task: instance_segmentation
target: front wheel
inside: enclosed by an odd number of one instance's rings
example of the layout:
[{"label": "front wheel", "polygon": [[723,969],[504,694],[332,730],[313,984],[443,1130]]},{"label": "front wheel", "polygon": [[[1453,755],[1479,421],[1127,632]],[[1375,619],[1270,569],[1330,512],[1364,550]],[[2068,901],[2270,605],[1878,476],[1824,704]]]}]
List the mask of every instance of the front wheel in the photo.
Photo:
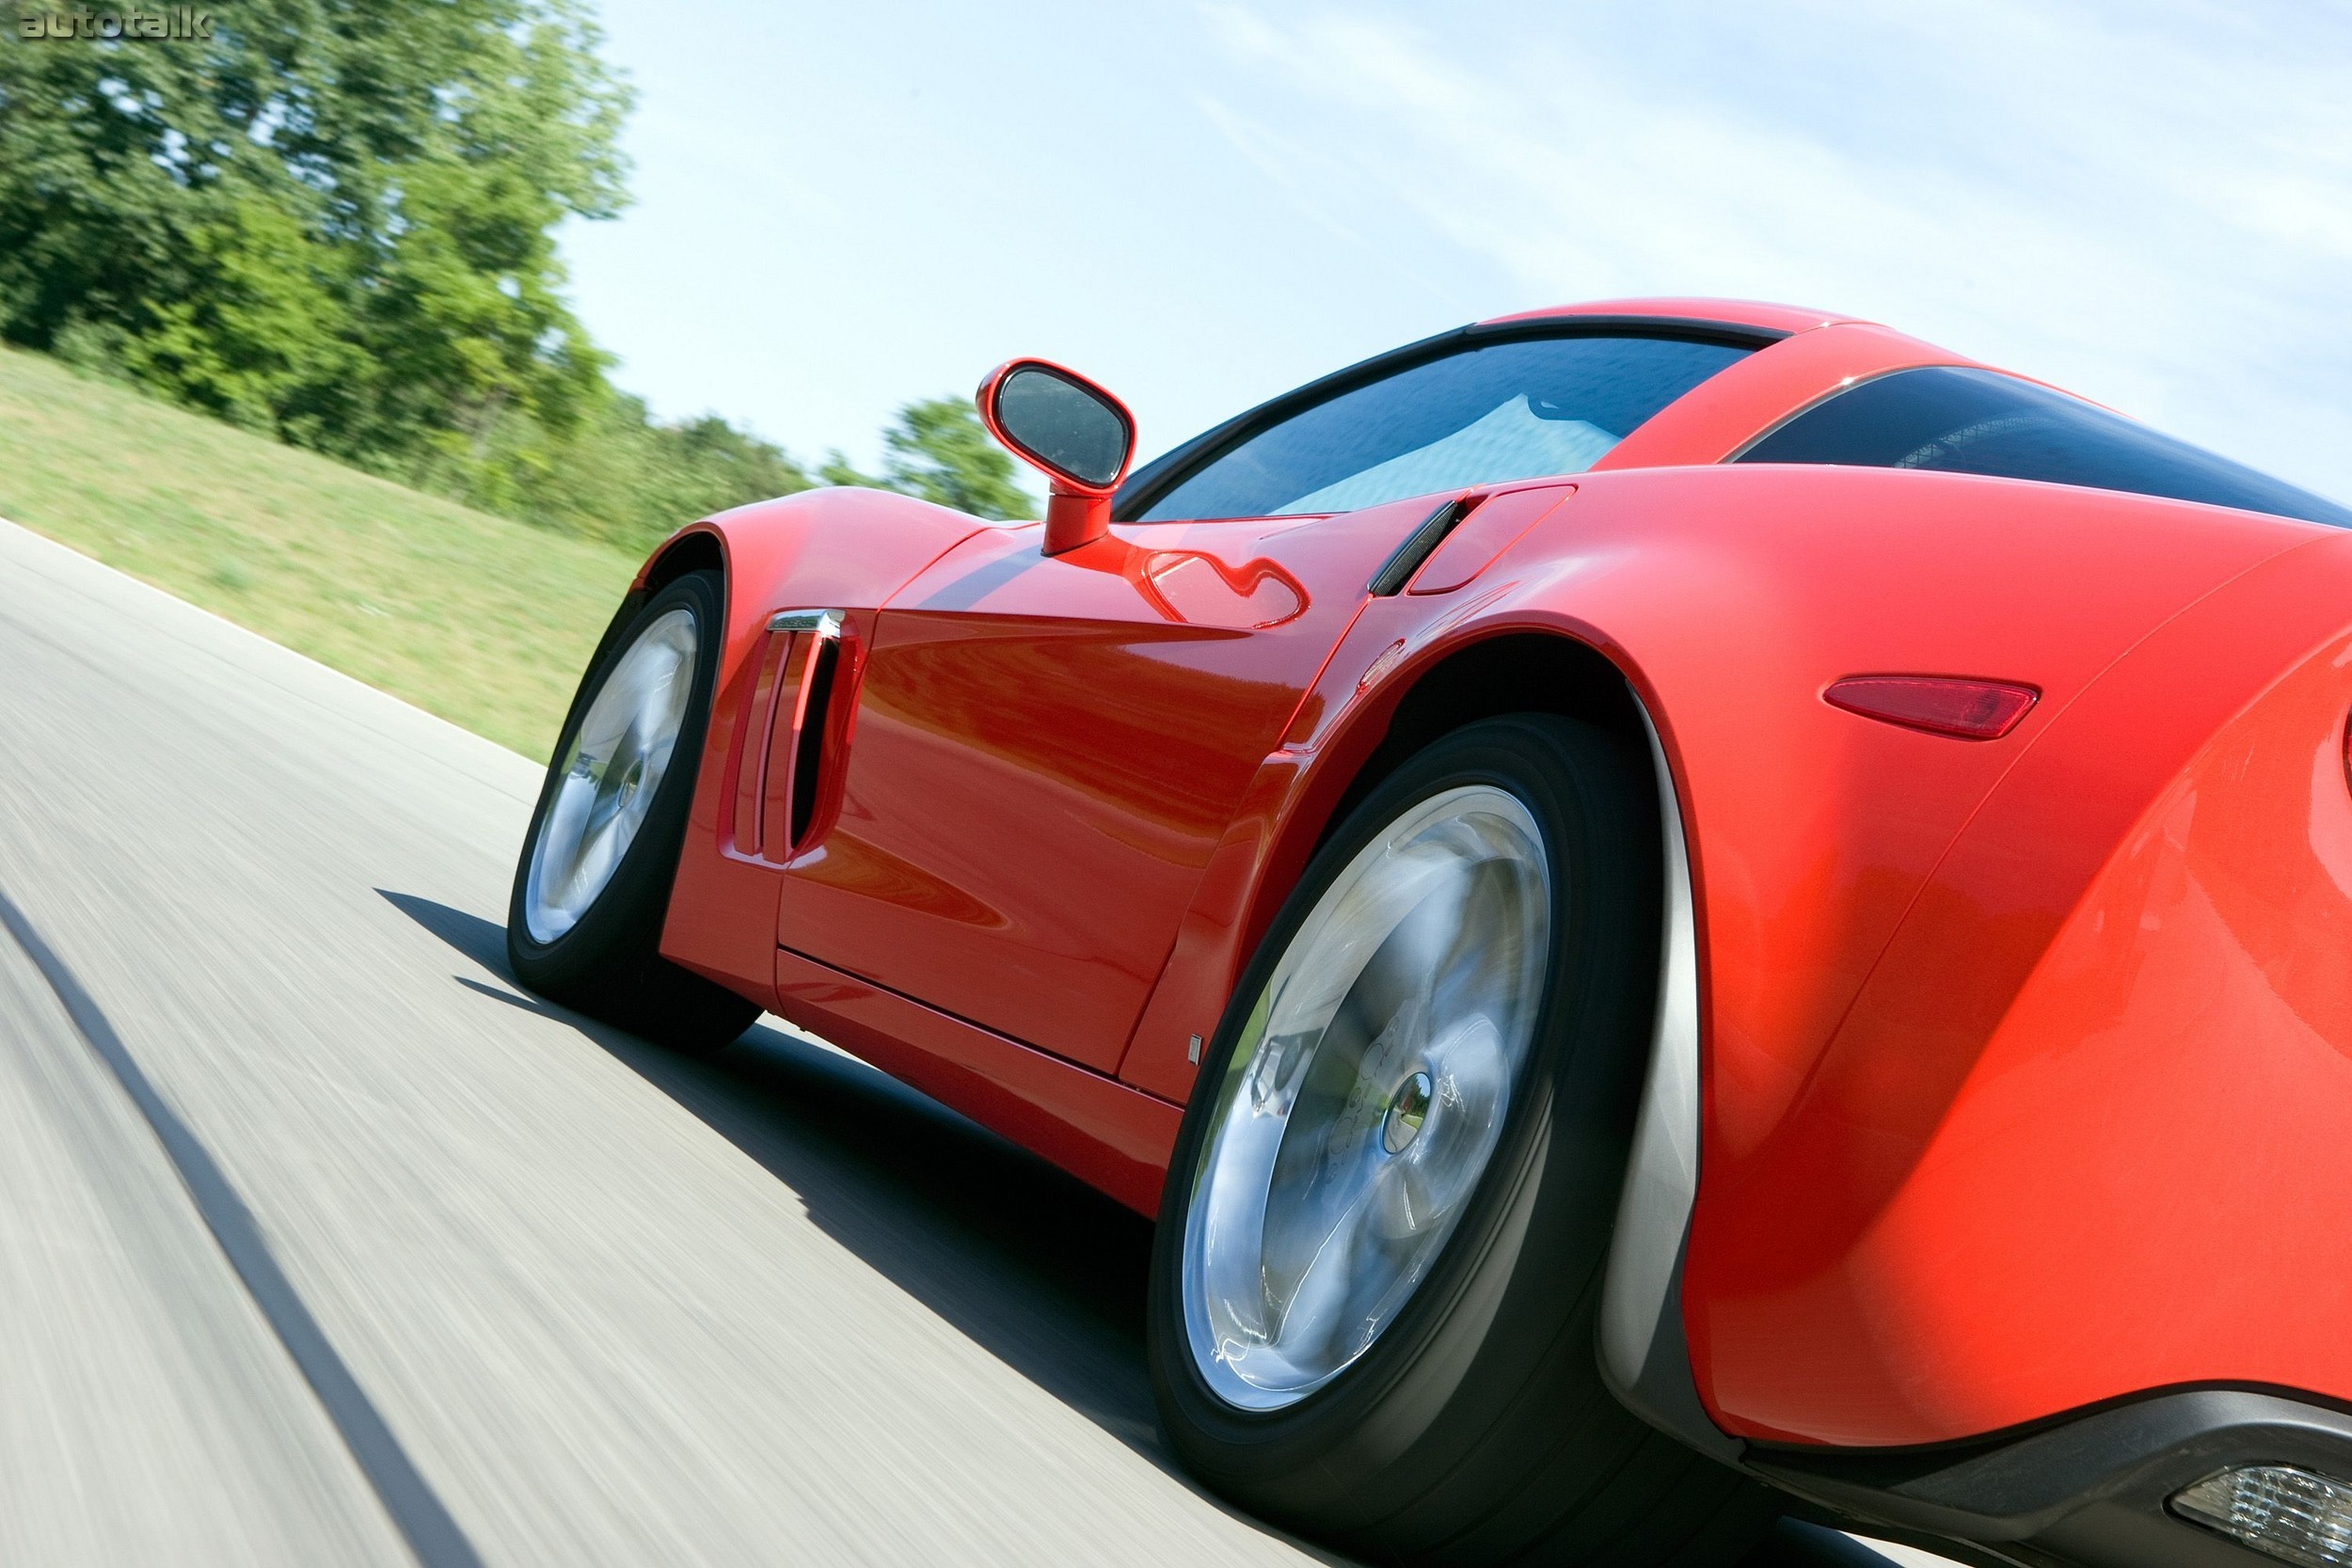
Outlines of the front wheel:
[{"label": "front wheel", "polygon": [[687,573],[651,595],[599,652],[576,696],[524,843],[510,898],[506,945],[515,978],[541,995],[675,1049],[709,1052],[738,1037],[760,1013],[755,1004],[660,958],[658,946],[684,836],[716,679],[723,599],[718,573]]},{"label": "front wheel", "polygon": [[1658,989],[1661,850],[1645,758],[1594,728],[1550,715],[1486,720],[1440,738],[1373,791],[1314,858],[1236,990],[1180,1132],[1155,1242],[1148,1320],[1152,1377],[1166,1429],[1184,1461],[1218,1491],[1272,1518],[1375,1561],[1414,1563],[1548,1562],[1697,1568],[1737,1560],[1776,1512],[1763,1489],[1635,1420],[1602,1386],[1596,1358],[1596,1316]]}]

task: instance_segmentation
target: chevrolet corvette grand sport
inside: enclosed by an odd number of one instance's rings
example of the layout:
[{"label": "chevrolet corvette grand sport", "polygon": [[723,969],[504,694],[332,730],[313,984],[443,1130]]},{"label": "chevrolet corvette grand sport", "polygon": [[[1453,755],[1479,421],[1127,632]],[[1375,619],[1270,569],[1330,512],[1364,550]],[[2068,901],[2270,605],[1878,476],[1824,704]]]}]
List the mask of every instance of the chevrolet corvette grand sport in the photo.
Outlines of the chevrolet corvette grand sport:
[{"label": "chevrolet corvette grand sport", "polygon": [[2352,512],[2052,389],[1868,323],[1777,306],[1670,299],[1581,306],[1480,323],[1365,362],[1245,413],[1130,474],[1134,421],[1111,394],[1047,362],[1013,360],[980,388],[988,428],[1051,482],[1043,523],[999,525],[891,493],[818,489],[692,523],[644,564],[580,688],[522,852],[508,927],[515,974],[548,997],[684,1050],[716,1049],[768,1008],[854,1052],[1159,1221],[1147,1311],[1152,1376],[1173,1449],[1212,1488],[1295,1529],[1381,1562],[1726,1564],[1779,1513],[1850,1523],[1977,1562],[2145,1568],[2352,1561]]}]

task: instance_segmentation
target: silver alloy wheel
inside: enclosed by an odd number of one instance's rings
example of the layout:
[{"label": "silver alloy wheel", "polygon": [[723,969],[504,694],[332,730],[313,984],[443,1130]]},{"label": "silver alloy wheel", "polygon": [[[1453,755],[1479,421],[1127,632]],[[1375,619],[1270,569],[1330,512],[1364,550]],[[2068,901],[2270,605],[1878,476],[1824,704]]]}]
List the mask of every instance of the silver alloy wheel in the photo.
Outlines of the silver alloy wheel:
[{"label": "silver alloy wheel", "polygon": [[608,884],[647,816],[672,758],[694,685],[698,639],[694,613],[682,606],[660,616],[641,633],[612,671],[591,703],[565,756],[532,853],[524,897],[525,923],[533,941],[550,943],[570,930]]},{"label": "silver alloy wheel", "polygon": [[1202,1378],[1224,1402],[1246,1410],[1276,1410],[1301,1400],[1352,1364],[1394,1319],[1441,1253],[1499,1143],[1513,1088],[1533,1042],[1549,946],[1550,870],[1537,823],[1517,796],[1488,784],[1448,789],[1417,803],[1351,860],[1296,931],[1246,1022],[1216,1095],[1184,1226],[1182,1296],[1190,1349]]}]

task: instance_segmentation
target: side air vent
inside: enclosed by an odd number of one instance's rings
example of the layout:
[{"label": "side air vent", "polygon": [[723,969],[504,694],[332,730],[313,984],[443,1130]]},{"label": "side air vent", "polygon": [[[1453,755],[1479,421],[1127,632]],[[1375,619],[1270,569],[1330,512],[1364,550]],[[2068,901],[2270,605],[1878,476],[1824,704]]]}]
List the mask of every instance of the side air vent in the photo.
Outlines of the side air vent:
[{"label": "side air vent", "polygon": [[1367,586],[1372,596],[1392,596],[1401,591],[1422,563],[1476,506],[1482,498],[1476,495],[1455,498],[1441,504],[1398,546]]},{"label": "side air vent", "polygon": [[789,808],[789,841],[795,850],[806,842],[814,825],[819,783],[823,776],[824,749],[841,650],[838,636],[819,641],[812,654],[803,684],[805,692],[792,765]]},{"label": "side air vent", "polygon": [[828,732],[835,715],[834,694],[845,668],[846,615],[839,610],[790,610],[774,614],[746,708],[746,742],[739,754],[733,841],[738,853],[782,863],[805,847],[819,827],[825,798]]}]

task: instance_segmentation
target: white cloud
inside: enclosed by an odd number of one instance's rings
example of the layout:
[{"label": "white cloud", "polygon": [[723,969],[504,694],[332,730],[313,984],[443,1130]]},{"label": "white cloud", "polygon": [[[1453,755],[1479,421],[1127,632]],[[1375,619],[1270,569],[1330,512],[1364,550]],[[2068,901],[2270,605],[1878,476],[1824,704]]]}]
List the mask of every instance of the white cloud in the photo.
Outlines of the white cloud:
[{"label": "white cloud", "polygon": [[2352,333],[2343,309],[2352,253],[2352,119],[2342,107],[2352,26],[2269,38],[2238,14],[2196,5],[2123,11],[1977,0],[1894,8],[1650,6],[1632,17],[1591,7],[1464,13],[1439,31],[1423,22],[1376,14],[1205,8],[1206,27],[1237,67],[1263,83],[1251,114],[1223,109],[1224,133],[1330,211],[1404,214],[1501,268],[1530,303],[1622,293],[1730,293],[1847,309],[2054,380],[2295,479],[2352,497],[2352,450],[2338,435],[2352,384]]}]

